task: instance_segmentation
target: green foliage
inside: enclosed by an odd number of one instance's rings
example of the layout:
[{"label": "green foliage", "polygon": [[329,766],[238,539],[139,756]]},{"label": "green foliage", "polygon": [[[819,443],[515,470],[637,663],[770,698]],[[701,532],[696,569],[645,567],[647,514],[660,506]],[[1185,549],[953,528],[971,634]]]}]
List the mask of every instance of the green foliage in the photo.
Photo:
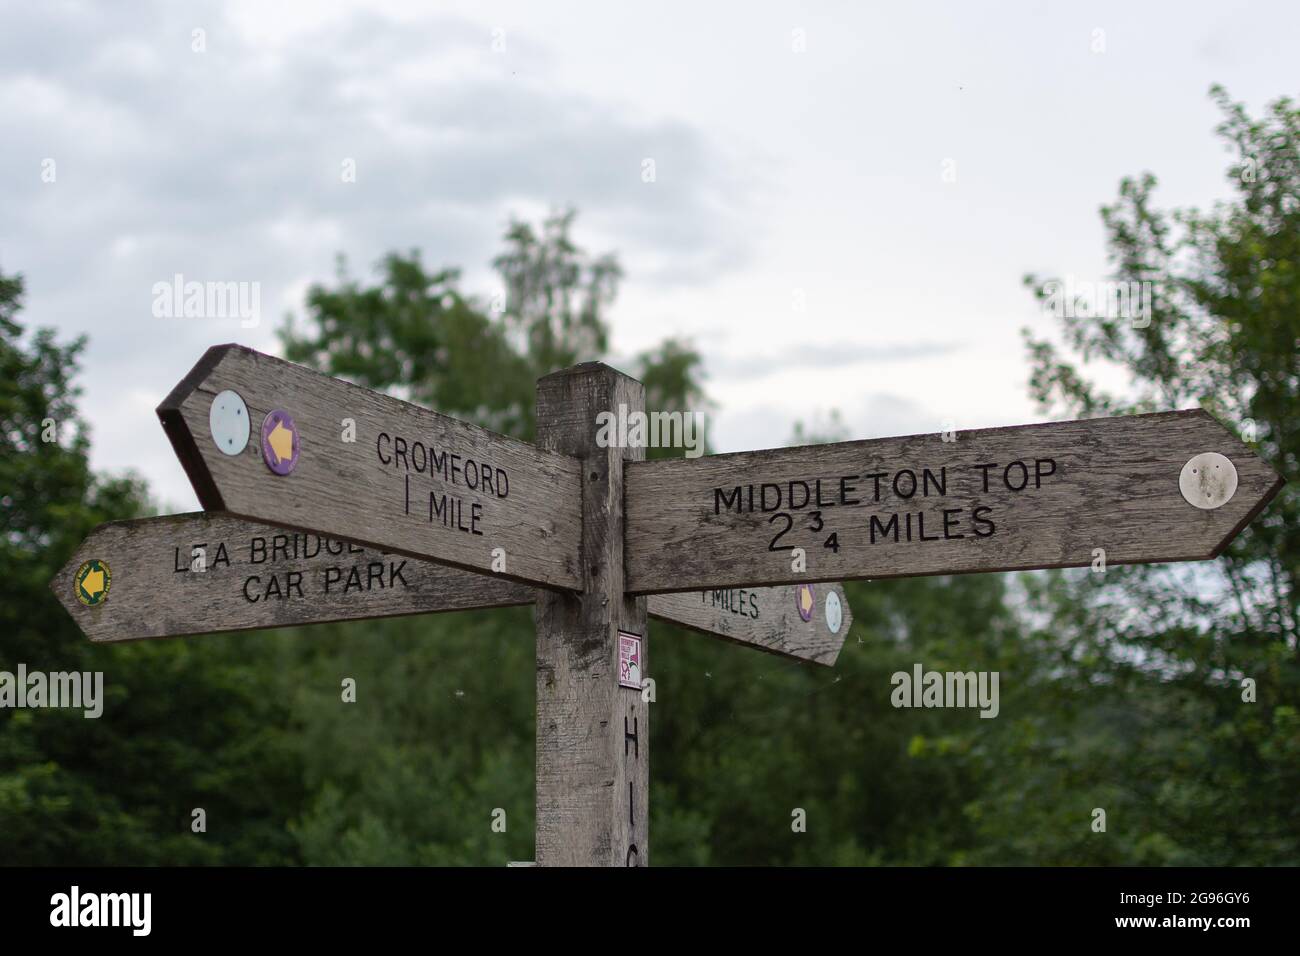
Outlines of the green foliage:
[{"label": "green foliage", "polygon": [[[494,260],[505,291],[504,297],[490,300],[486,307],[460,294],[458,270],[426,271],[417,251],[384,257],[378,283],[367,286],[350,277],[340,260],[337,289],[314,284],[308,291],[309,330],[301,333],[292,319],[279,333],[287,358],[371,388],[392,391],[428,407],[527,440],[532,440],[535,379],[550,372],[605,355],[608,337],[605,313],[616,294],[621,270],[613,254],[590,258],[570,238],[574,211],[549,216],[538,231],[526,222],[512,221],[505,235],[506,250]],[[692,398],[687,379],[699,356],[677,343],[666,343],[660,354],[643,356],[641,369]]]},{"label": "green foliage", "polygon": [[[1039,672],[1070,705],[1062,739],[1029,732],[1005,756],[1017,770],[1013,786],[1036,792],[1068,791],[1111,809],[1109,833],[1121,839],[1087,840],[1087,851],[1049,840],[1050,812],[1041,802],[1025,809],[1022,842],[1035,861],[1212,865],[1294,863],[1300,852],[1293,798],[1300,781],[1295,715],[1299,705],[1300,498],[1291,484],[1210,567],[1112,569],[1104,575],[1059,574],[1026,581],[1031,607],[1043,623],[1027,638]],[[1218,131],[1235,156],[1226,173],[1236,195],[1210,210],[1160,211],[1154,202],[1155,176],[1123,180],[1118,201],[1102,210],[1116,280],[1152,282],[1157,292],[1147,327],[1122,317],[1064,319],[1065,342],[1082,360],[1104,360],[1128,370],[1134,385],[1130,397],[1103,394],[1048,342],[1030,337],[1033,394],[1045,405],[1083,416],[1201,405],[1243,436],[1284,475],[1295,476],[1300,447],[1300,110],[1283,98],[1256,120],[1217,87],[1212,95],[1225,114]],[[1242,680],[1256,683],[1256,703],[1243,702]]]},{"label": "green foliage", "polygon": [[[148,509],[142,486],[132,478],[104,479],[93,476],[87,464],[88,428],[76,413],[74,378],[83,341],[60,345],[50,330],[40,330],[26,342],[16,316],[21,304],[22,277],[0,277],[0,481],[4,534],[0,538],[0,670],[103,671],[104,716],[87,720],[79,709],[0,709],[0,862],[13,865],[239,864],[293,860],[297,850],[283,827],[284,810],[301,800],[300,775],[272,680],[278,648],[273,636],[234,637],[122,647],[90,645],[50,594],[48,584],[85,535],[101,521],[138,516]],[[191,810],[205,808],[211,831],[202,836],[190,832]]]},{"label": "green foliage", "polygon": [[[895,709],[890,703],[891,675],[920,661],[929,669],[996,669],[1012,623],[998,578],[969,576],[849,584],[845,591],[856,618],[834,670],[779,659],[701,636],[654,628],[653,655],[659,701],[652,706],[651,846],[657,864],[768,865],[939,865],[960,862],[973,830],[962,809],[983,787],[972,756],[996,730],[997,720],[981,720],[974,711]],[[807,832],[793,832],[791,814],[797,807],[807,812]]]},{"label": "green foliage", "polygon": [[615,297],[622,270],[613,254],[590,259],[572,242],[569,233],[577,212],[569,210],[549,216],[538,231],[526,222],[513,220],[505,235],[506,250],[493,261],[505,284],[505,317],[511,331],[522,334],[525,352],[531,359],[535,377],[583,362],[605,357],[609,333],[603,314]]},{"label": "green foliage", "polygon": [[[512,860],[531,860],[534,810],[533,689],[534,651],[530,610],[515,609],[330,626],[297,634],[300,738],[311,801],[291,825],[307,863],[325,865],[503,865]],[[345,676],[357,681],[356,703],[340,703],[340,683]],[[505,832],[494,832],[491,826],[495,809],[504,810]]]},{"label": "green foliage", "polygon": [[377,390],[400,390],[406,398],[449,415],[472,419],[504,433],[527,436],[531,429],[534,371],[530,362],[509,344],[505,323],[492,321],[457,291],[458,271],[451,269],[427,272],[416,250],[405,256],[395,253],[384,258],[378,283],[366,286],[348,275],[346,264],[340,259],[336,289],[314,284],[306,295],[312,328],[301,335],[292,320],[279,333],[287,358]]}]

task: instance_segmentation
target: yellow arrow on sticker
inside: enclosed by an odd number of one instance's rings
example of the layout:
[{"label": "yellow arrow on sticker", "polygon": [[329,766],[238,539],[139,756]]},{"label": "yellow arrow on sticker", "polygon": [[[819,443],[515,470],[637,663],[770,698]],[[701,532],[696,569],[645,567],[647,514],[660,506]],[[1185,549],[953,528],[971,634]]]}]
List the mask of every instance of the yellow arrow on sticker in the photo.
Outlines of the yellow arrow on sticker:
[{"label": "yellow arrow on sticker", "polygon": [[799,588],[797,598],[801,617],[805,620],[810,620],[814,606],[814,597],[811,587],[804,585]]},{"label": "yellow arrow on sticker", "polygon": [[81,585],[88,595],[93,598],[98,596],[104,591],[104,574],[102,570],[96,569],[87,572],[83,580]]},{"label": "yellow arrow on sticker", "polygon": [[282,422],[277,421],[274,427],[268,436],[267,440],[276,458],[278,463],[291,458],[293,446],[293,433],[284,427]]},{"label": "yellow arrow on sticker", "polygon": [[97,606],[106,600],[111,585],[112,575],[107,562],[100,560],[91,560],[82,563],[74,577],[74,590],[79,602],[89,607]]}]

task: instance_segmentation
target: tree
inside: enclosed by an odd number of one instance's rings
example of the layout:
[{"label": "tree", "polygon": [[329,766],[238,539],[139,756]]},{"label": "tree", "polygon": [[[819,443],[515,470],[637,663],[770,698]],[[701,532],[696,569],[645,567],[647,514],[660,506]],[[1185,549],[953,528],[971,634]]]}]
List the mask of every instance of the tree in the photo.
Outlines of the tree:
[{"label": "tree", "polygon": [[622,270],[612,253],[591,260],[574,244],[569,235],[577,211],[571,209],[546,217],[539,232],[526,222],[513,220],[505,234],[506,250],[493,261],[505,284],[505,320],[512,331],[521,335],[537,376],[585,361],[605,357],[609,335],[604,313],[615,297]]},{"label": "tree", "polygon": [[[608,344],[607,310],[616,296],[621,269],[612,253],[589,258],[570,236],[576,213],[571,210],[548,217],[540,228],[512,219],[504,235],[506,250],[494,259],[505,293],[476,300],[459,292],[459,270],[425,271],[418,251],[385,256],[379,281],[366,287],[350,277],[340,260],[337,289],[313,284],[307,296],[309,319],[304,333],[292,319],[279,331],[287,358],[371,388],[395,391],[430,408],[527,440],[532,440],[535,379],[581,361],[605,358]],[[683,391],[677,397],[664,392],[666,402],[699,396],[689,378],[698,368],[700,356],[682,343],[668,342],[657,356],[648,353],[638,363],[642,371]]]},{"label": "tree", "polygon": [[[985,834],[1022,849],[1027,860],[1218,865],[1294,863],[1300,844],[1293,808],[1300,772],[1300,683],[1297,576],[1300,572],[1300,499],[1289,485],[1211,567],[1135,568],[1026,578],[1033,605],[1047,621],[1030,636],[1039,676],[1063,696],[1065,721],[1052,734],[1039,722],[1001,755],[1021,768],[1012,786],[1036,794],[1067,793],[1071,802],[1069,835],[1049,817],[1057,807],[1024,814],[1013,838],[1005,821]],[[1117,202],[1102,208],[1115,280],[1142,290],[1141,309],[1098,311],[1095,303],[1066,311],[1060,322],[1071,357],[1028,332],[1033,394],[1044,406],[1084,416],[1200,405],[1234,428],[1284,475],[1295,475],[1300,449],[1300,111],[1281,98],[1258,120],[1216,86],[1211,93],[1225,115],[1217,131],[1236,155],[1226,173],[1236,195],[1210,209],[1158,210],[1155,175],[1123,180]],[[1076,362],[1106,361],[1129,371],[1133,386],[1128,396],[1108,394],[1092,384]],[[1123,839],[1098,841],[1072,823],[1089,806],[1110,806],[1111,829],[1122,826]],[[1045,300],[1057,288],[1031,275],[1025,281]],[[1247,702],[1246,680],[1253,682],[1254,702]]]},{"label": "tree", "polygon": [[[86,720],[81,710],[0,708],[0,860],[11,865],[87,865],[291,862],[297,851],[284,826],[300,800],[295,761],[284,745],[284,695],[274,681],[275,644],[242,645],[232,637],[123,646],[91,646],[50,593],[47,585],[89,531],[100,522],[137,516],[149,511],[144,489],[138,479],[96,477],[88,466],[89,430],[77,411],[75,377],[84,339],[60,345],[50,329],[38,330],[27,343],[17,317],[24,291],[21,276],[0,276],[0,522],[0,671],[103,672],[103,715]],[[208,813],[208,832],[194,833],[191,827],[195,807]]]},{"label": "tree", "polygon": [[315,283],[308,291],[309,329],[301,333],[292,317],[279,332],[287,358],[377,390],[395,389],[411,400],[455,417],[471,418],[495,430],[512,434],[526,433],[531,417],[533,378],[529,361],[508,343],[506,326],[483,312],[458,291],[459,271],[451,268],[427,272],[416,249],[405,255],[390,252],[382,261],[380,281],[368,286],[349,276],[345,261],[339,259],[336,289]]}]

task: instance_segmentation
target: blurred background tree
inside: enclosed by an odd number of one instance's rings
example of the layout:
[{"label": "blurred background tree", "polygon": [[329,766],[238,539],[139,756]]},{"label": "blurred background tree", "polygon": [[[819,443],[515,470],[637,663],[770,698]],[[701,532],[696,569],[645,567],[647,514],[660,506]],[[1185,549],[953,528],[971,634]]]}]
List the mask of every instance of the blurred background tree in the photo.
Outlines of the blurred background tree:
[{"label": "blurred background tree", "polygon": [[[1049,680],[1065,705],[1053,733],[1041,716],[1011,745],[1019,756],[1012,785],[1032,794],[1073,793],[1072,816],[1084,810],[1078,800],[1109,809],[1109,830],[1122,840],[1092,840],[1082,833],[1073,852],[1066,843],[1038,858],[1048,862],[1067,854],[1081,862],[1219,865],[1295,863],[1300,857],[1300,823],[1294,798],[1300,783],[1300,678],[1297,576],[1300,572],[1300,499],[1290,484],[1213,564],[1027,577],[1032,616],[1043,623],[1026,636],[1040,680]],[[1152,173],[1121,182],[1118,201],[1102,209],[1115,280],[1151,284],[1149,325],[1122,315],[1061,319],[1068,358],[1046,340],[1028,335],[1034,396],[1045,406],[1079,417],[1201,405],[1249,443],[1284,476],[1295,476],[1300,446],[1300,115],[1290,99],[1279,99],[1257,120],[1217,86],[1211,94],[1225,116],[1217,131],[1234,157],[1226,172],[1234,195],[1209,210],[1158,210]],[[1030,843],[1060,810],[1041,798],[1025,805],[1012,834],[1008,818],[989,818],[981,833],[1013,845]],[[1088,382],[1078,360],[1107,362],[1130,373],[1131,395],[1109,395]],[[1242,701],[1246,679],[1254,682],[1255,703]],[[1043,297],[1043,280],[1030,275],[1025,281]]]},{"label": "blurred background tree", "polygon": [[[103,671],[104,709],[100,719],[85,719],[81,710],[0,708],[0,863],[11,865],[254,864],[297,860],[298,848],[283,822],[303,800],[298,744],[286,730],[292,718],[272,677],[278,669],[280,645],[272,635],[238,636],[115,647],[90,644],[50,594],[48,584],[85,535],[102,521],[138,516],[150,510],[143,486],[133,478],[102,479],[88,466],[89,428],[77,412],[74,380],[84,340],[60,345],[50,330],[39,330],[27,342],[17,316],[24,292],[21,276],[0,276],[0,632],[0,669],[13,673],[20,662],[37,671]],[[209,833],[193,834],[190,815],[196,807],[207,812]]]}]

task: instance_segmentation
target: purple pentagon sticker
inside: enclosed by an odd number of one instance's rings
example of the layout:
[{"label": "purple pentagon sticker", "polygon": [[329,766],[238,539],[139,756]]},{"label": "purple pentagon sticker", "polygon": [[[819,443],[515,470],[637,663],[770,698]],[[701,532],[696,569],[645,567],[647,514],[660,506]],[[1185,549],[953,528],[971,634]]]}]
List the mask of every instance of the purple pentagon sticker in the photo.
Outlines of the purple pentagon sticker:
[{"label": "purple pentagon sticker", "polygon": [[815,608],[815,593],[812,584],[802,584],[797,586],[796,595],[796,606],[801,619],[805,622],[811,621]]},{"label": "purple pentagon sticker", "polygon": [[264,460],[270,470],[279,475],[287,475],[294,470],[298,461],[300,447],[298,431],[291,415],[284,410],[276,409],[268,413],[263,422],[261,429],[261,447]]}]

